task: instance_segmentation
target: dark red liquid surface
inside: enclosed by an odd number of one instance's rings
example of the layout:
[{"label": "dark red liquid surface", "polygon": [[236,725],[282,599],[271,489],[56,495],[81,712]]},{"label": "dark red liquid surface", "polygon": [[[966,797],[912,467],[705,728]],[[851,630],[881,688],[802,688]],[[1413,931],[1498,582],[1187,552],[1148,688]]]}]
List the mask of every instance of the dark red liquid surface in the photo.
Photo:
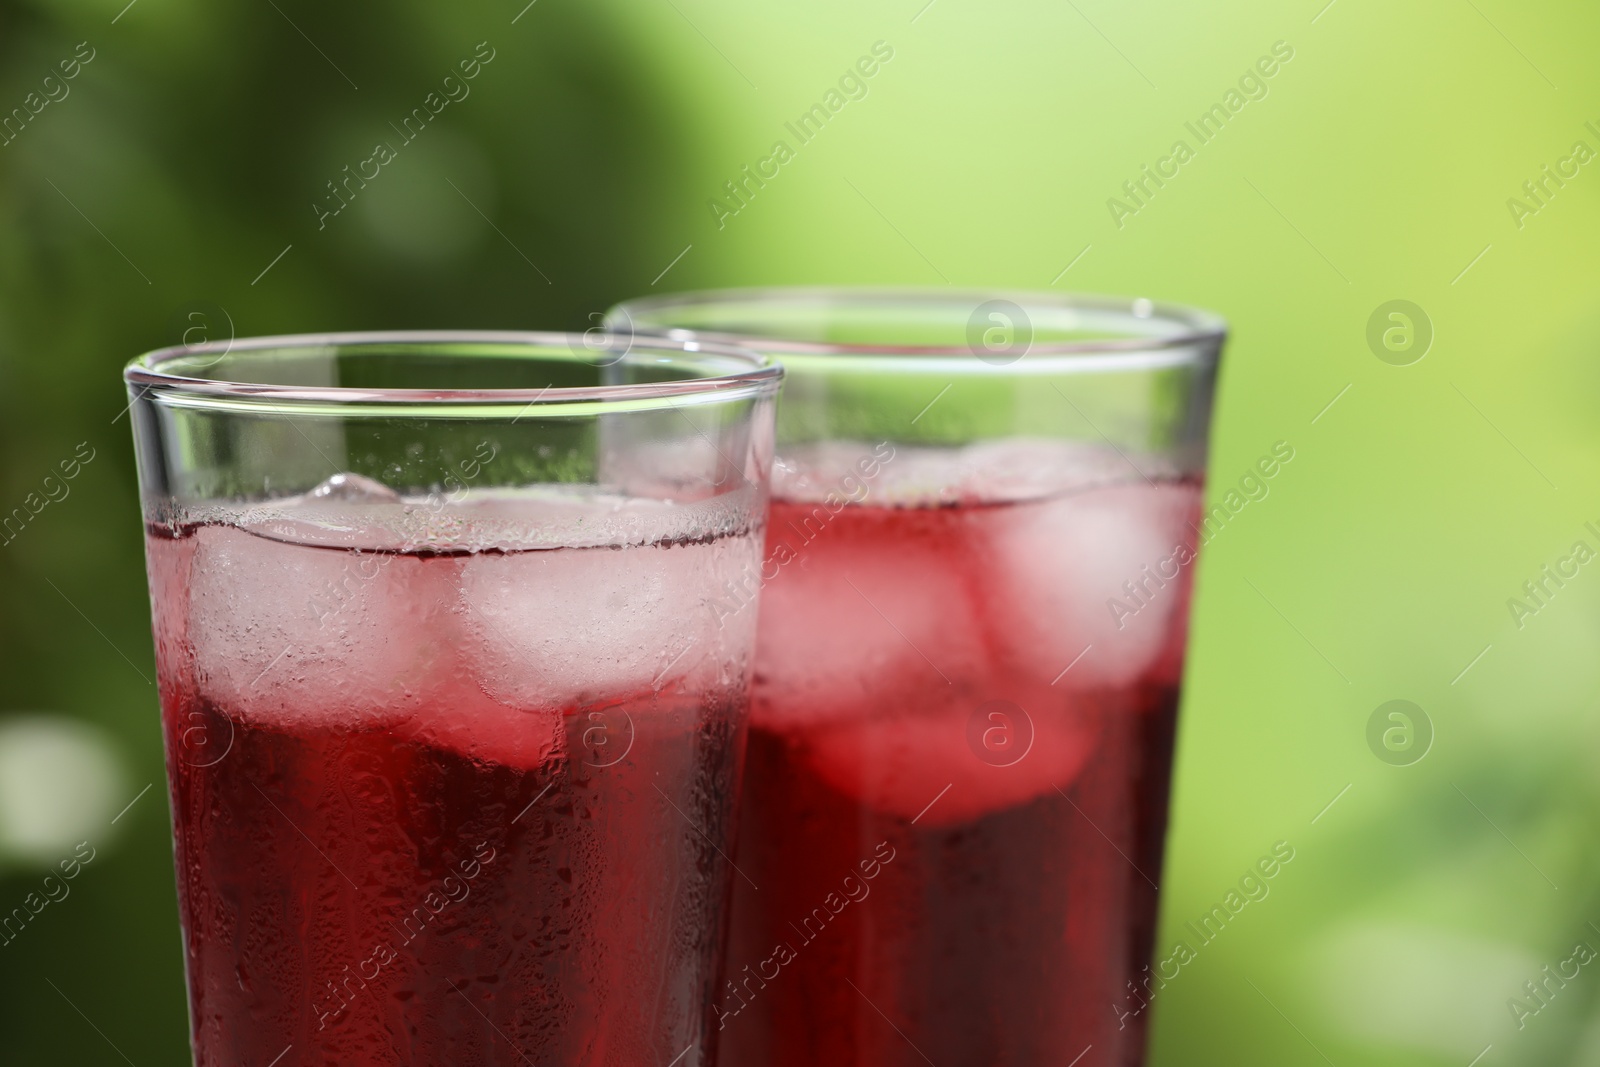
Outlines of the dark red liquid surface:
[{"label": "dark red liquid surface", "polygon": [[[744,728],[743,677],[712,671],[621,692],[526,705],[508,697],[519,685],[485,677],[480,647],[516,621],[461,599],[475,587],[461,556],[380,556],[269,542],[225,527],[151,532],[149,548],[196,1062],[204,1067],[282,1064],[377,1065],[624,1065],[709,1062],[716,1041],[710,1007],[730,872],[715,843],[726,840]],[[518,581],[552,581],[571,549],[500,563]],[[381,561],[335,592],[308,584],[308,574],[347,574],[350,560]],[[272,602],[253,581],[277,576],[298,599]],[[713,547],[628,549],[639,553],[712,552]],[[284,627],[304,631],[277,660]],[[242,641],[241,661],[228,661],[225,638]],[[224,603],[234,587],[254,597]]]},{"label": "dark red liquid surface", "polygon": [[[1143,1057],[1143,1018],[1122,1019],[1128,984],[1147,963],[1153,937],[1188,598],[1194,485],[1103,489],[1044,502],[927,508],[775,504],[770,525],[748,759],[743,788],[731,939],[718,1010],[724,1066],[1065,1067],[1092,1045],[1094,1063],[1134,1065]],[[1125,613],[1106,603],[1119,593]]]}]

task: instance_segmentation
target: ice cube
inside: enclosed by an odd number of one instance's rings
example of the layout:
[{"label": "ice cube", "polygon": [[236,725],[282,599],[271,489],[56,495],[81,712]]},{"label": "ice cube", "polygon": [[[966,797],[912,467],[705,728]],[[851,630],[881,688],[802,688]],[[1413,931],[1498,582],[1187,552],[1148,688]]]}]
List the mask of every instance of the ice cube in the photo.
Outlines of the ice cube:
[{"label": "ice cube", "polygon": [[1076,690],[1130,685],[1149,669],[1168,642],[1185,602],[1184,589],[1192,574],[1193,522],[1199,490],[1179,484],[1136,484],[1089,490],[1049,500],[994,510],[985,520],[988,561],[985,596],[993,621],[1004,630],[1005,659],[1028,679],[1059,680],[1059,685]]},{"label": "ice cube", "polygon": [[311,490],[307,496],[314,501],[337,501],[363,503],[397,503],[401,498],[396,491],[376,480],[357,474],[345,472],[333,475]]},{"label": "ice cube", "polygon": [[772,471],[772,493],[775,498],[790,501],[822,502],[830,496],[859,502],[873,496],[881,487],[891,465],[897,462],[902,469],[913,450],[883,442],[876,444],[844,440],[826,440],[788,446],[775,460]]},{"label": "ice cube", "polygon": [[509,706],[484,692],[457,649],[453,651],[450,673],[441,672],[438,687],[432,689],[429,703],[403,725],[402,734],[474,759],[529,771],[537,769],[566,745],[561,714],[549,709]]},{"label": "ice cube", "polygon": [[[778,500],[820,502],[831,496],[879,506],[924,507],[955,503],[978,504],[1031,500],[1102,485],[1123,483],[1137,476],[1128,459],[1108,445],[1064,439],[1017,437],[978,442],[960,449],[847,441],[816,442],[788,447],[773,466],[773,494]],[[1164,468],[1158,460],[1145,457],[1140,468],[1153,475]]]},{"label": "ice cube", "polygon": [[875,715],[887,691],[922,682],[941,687],[986,669],[986,651],[968,581],[975,560],[966,522],[957,510],[929,508],[847,508],[832,516],[824,505],[774,504],[767,571],[774,576],[763,591],[758,643],[755,721],[776,729],[821,720]]},{"label": "ice cube", "polygon": [[[872,716],[825,724],[796,737],[800,756],[830,785],[876,811],[927,826],[950,825],[1006,809],[1070,786],[1095,750],[1101,721],[1094,697],[1062,692],[1043,683],[1025,687],[998,678],[993,689],[924,690],[911,700],[899,699]],[[988,699],[1001,691],[1015,699]]]},{"label": "ice cube", "polygon": [[1009,502],[1033,500],[1099,486],[1124,483],[1137,475],[1126,458],[1107,445],[1062,439],[1015,437],[979,442],[962,449],[959,456],[960,482],[963,498],[995,502]]},{"label": "ice cube", "polygon": [[467,657],[480,684],[497,699],[517,708],[566,709],[659,690],[672,683],[699,684],[743,678],[756,612],[745,606],[757,585],[758,547],[753,534],[704,542],[610,548],[565,549],[476,556],[464,565],[461,581]]},{"label": "ice cube", "polygon": [[457,602],[449,561],[285,543],[225,525],[197,527],[189,581],[188,635],[202,692],[225,711],[263,720],[351,725],[406,717],[417,711],[444,670],[440,664],[452,647],[450,615]]}]

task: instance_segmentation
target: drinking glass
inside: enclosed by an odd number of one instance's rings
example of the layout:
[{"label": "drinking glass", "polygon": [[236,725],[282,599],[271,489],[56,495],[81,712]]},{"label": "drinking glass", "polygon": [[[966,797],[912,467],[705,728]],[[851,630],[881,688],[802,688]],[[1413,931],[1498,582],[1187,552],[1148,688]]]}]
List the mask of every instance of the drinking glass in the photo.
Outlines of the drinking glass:
[{"label": "drinking glass", "polygon": [[781,369],[722,344],[654,341],[613,348],[605,338],[523,333],[386,333],[267,338],[154,351],[129,365],[196,1064],[700,1065],[713,1057],[713,999],[728,892],[732,803],[743,749],[754,622],[712,610],[725,585],[759,565],[772,445],[772,407]]},{"label": "drinking glass", "polygon": [[772,515],[757,583],[762,589],[748,759],[741,802],[732,932],[717,1010],[724,1065],[927,1067],[1068,1065],[1093,1046],[1093,1063],[1137,1064],[1142,1059],[1147,1005],[1159,983],[1149,971],[1211,401],[1225,325],[1215,315],[1149,303],[1040,294],[776,289],[691,294],[628,302],[609,315],[616,332],[743,343],[781,361],[788,372],[779,407]]}]

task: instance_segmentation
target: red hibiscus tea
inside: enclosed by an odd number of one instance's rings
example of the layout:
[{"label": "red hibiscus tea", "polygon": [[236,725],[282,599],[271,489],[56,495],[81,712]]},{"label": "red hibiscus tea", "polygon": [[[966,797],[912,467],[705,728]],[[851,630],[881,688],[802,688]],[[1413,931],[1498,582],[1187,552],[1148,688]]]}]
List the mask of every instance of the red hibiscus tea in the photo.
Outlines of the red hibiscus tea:
[{"label": "red hibiscus tea", "polygon": [[803,486],[838,485],[856,471],[790,467],[777,486],[768,541],[751,734],[737,862],[754,884],[736,883],[735,925],[719,1013],[726,1062],[745,1064],[1014,1064],[1068,1063],[1092,1044],[1109,1063],[1138,1063],[1143,1023],[1117,1013],[1151,950],[1200,489],[1193,482],[1116,479],[1074,467],[1061,449],[1020,446],[1005,461],[1033,472],[1032,484],[1006,492],[996,474],[933,501],[915,491],[936,460],[906,449],[870,456],[868,501],[835,508]]},{"label": "red hibiscus tea", "polygon": [[[749,536],[698,543],[475,554],[374,553],[287,541],[237,526],[212,524],[152,530],[148,541],[162,651],[160,673],[198,1064],[266,1063],[291,1044],[307,1062],[512,1064],[648,1062],[667,1032],[689,1047],[705,1014],[726,870],[714,842],[726,837],[746,694],[717,647],[703,643],[663,673],[670,655],[633,649],[691,643],[678,617],[755,557]],[[620,620],[594,612],[608,596],[628,601]],[[604,636],[574,644],[585,627]]]},{"label": "red hibiscus tea", "polygon": [[[365,440],[375,450],[396,443],[390,468],[310,419],[305,430],[268,417],[238,420],[238,445],[216,449],[202,420],[173,436],[165,423],[207,403],[199,387],[172,384],[183,404],[137,399],[144,486],[173,490],[146,507],[146,536],[195,1060],[202,1067],[285,1064],[567,1065],[710,1064],[715,1056],[714,994],[727,914],[733,806],[744,748],[755,618],[719,619],[709,607],[729,582],[759,566],[771,376],[752,358],[729,359],[732,371],[761,376],[754,386],[726,376],[719,388],[757,398],[704,431],[674,406],[696,383],[672,382],[660,418],[646,420],[653,387],[595,390],[635,404],[622,424],[562,423],[559,411],[487,423],[444,408],[450,431],[470,429],[465,444],[402,412]],[[424,443],[458,457],[449,494],[400,495],[372,477],[339,473],[302,494],[186,502],[185,486],[248,476],[250,466],[323,468],[337,449],[399,479]],[[516,395],[506,414],[556,397],[592,412],[597,395],[548,388]],[[568,485],[536,477],[544,459],[583,475]],[[550,357],[566,375],[588,373],[563,345]],[[657,378],[674,353],[639,345]],[[229,456],[228,473],[205,473],[207,449]],[[518,343],[498,355],[492,381],[528,346]],[[360,391],[361,405],[411,402]],[[360,443],[364,429],[347,420],[343,438]],[[227,397],[235,408],[252,404],[255,392]],[[745,456],[744,471],[728,473],[728,456]],[[283,456],[302,438],[307,455]]]},{"label": "red hibiscus tea", "polygon": [[748,345],[780,361],[788,372],[779,414],[771,520],[761,568],[757,657],[739,827],[730,942],[717,1007],[724,1067],[1027,1067],[1142,1063],[1147,1012],[1136,1010],[1153,939],[1175,732],[1211,401],[1225,325],[1215,315],[1141,300],[942,289],[774,288],[666,295],[621,304],[607,320],[623,328]]}]

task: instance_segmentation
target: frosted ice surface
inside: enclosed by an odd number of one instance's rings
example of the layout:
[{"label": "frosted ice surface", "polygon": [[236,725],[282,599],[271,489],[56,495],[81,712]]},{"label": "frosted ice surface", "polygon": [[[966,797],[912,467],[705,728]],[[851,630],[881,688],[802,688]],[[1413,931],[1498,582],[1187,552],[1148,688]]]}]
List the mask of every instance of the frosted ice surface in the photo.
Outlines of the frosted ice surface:
[{"label": "frosted ice surface", "polygon": [[1196,496],[1191,486],[1139,484],[1097,489],[1021,508],[990,526],[987,594],[997,617],[1010,631],[1007,641],[1031,676],[1052,678],[1083,652],[1083,657],[1061,678],[1060,685],[1075,689],[1123,685],[1136,681],[1162,651],[1181,601],[1178,584],[1185,579],[1177,546],[1193,540],[1186,528]]},{"label": "frosted ice surface", "polygon": [[729,670],[742,655],[755,621],[753,610],[742,610],[727,590],[755,574],[758,548],[752,535],[697,543],[475,556],[465,563],[460,583],[468,638],[462,647],[473,671],[490,693],[507,703],[530,707],[560,707],[662,688],[671,681]]},{"label": "frosted ice surface", "polygon": [[342,474],[303,496],[234,508],[213,506],[197,514],[188,624],[203,692],[223,707],[265,718],[391,721],[425,712],[420,727],[471,750],[480,734],[530,733],[548,739],[549,729],[520,719],[500,723],[505,707],[538,714],[582,700],[611,700],[696,675],[737,683],[754,624],[754,610],[737,611],[728,587],[754,576],[759,559],[755,533],[745,528],[745,496],[681,503],[606,495],[581,486],[470,494],[444,504],[401,498],[379,482]]},{"label": "frosted ice surface", "polygon": [[248,715],[293,719],[326,715],[389,718],[409,712],[426,696],[442,649],[447,647],[455,591],[443,567],[424,568],[394,555],[341,551],[280,542],[226,526],[208,525],[195,529],[197,543],[191,571],[188,633],[195,652],[202,690],[223,706]]},{"label": "frosted ice surface", "polygon": [[882,506],[927,506],[932,504],[1022,501],[1141,479],[1141,472],[1151,477],[1170,476],[1171,472],[1160,460],[1142,456],[1136,469],[1133,460],[1106,444],[1047,438],[1008,438],[948,448],[851,441],[813,442],[785,447],[773,469],[773,496],[779,499],[811,502],[824,500],[829,494]]},{"label": "frosted ice surface", "polygon": [[825,529],[763,591],[756,666],[761,683],[782,704],[786,724],[879,713],[884,685],[903,686],[899,679],[944,687],[946,677],[980,670],[983,643],[964,582],[934,545],[886,536],[853,527]]}]

